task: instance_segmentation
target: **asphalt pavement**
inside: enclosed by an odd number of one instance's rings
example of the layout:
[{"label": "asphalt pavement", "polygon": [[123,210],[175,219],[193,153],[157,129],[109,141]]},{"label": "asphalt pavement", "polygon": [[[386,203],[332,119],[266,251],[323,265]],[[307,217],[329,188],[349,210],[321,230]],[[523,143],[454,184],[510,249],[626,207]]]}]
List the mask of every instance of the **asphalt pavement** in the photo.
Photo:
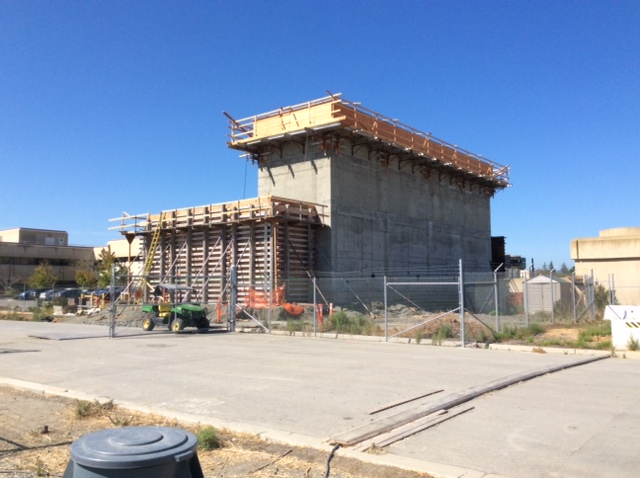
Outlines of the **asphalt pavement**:
[{"label": "asphalt pavement", "polygon": [[[0,321],[0,383],[76,397],[112,399],[124,406],[253,433],[294,444],[329,448],[329,438],[383,416],[426,405],[442,397],[518,374],[571,363],[580,358],[572,350],[555,353],[533,353],[530,348],[496,350],[335,339],[261,334],[144,332],[118,328],[116,338],[108,338],[107,327],[75,324]],[[640,362],[620,357],[605,359],[547,374],[478,397],[464,405],[474,409],[390,446],[382,456],[341,449],[338,453],[429,472],[437,476],[536,478],[541,477],[636,477],[640,468],[637,441],[640,424],[637,399],[640,394]],[[372,415],[374,409],[441,390],[430,396]]]}]

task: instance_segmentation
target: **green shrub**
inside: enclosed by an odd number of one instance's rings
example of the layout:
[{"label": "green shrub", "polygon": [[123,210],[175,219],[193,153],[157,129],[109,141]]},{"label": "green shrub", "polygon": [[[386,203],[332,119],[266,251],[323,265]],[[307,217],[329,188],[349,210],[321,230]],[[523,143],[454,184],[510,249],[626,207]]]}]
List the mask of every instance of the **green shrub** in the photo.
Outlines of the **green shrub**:
[{"label": "green shrub", "polygon": [[638,340],[639,339],[634,339],[633,337],[629,337],[628,341],[627,342],[627,349],[630,351],[638,351],[640,348],[640,344]]},{"label": "green shrub", "polygon": [[455,337],[455,335],[452,327],[449,325],[441,323],[438,327],[434,332],[432,336],[432,343],[435,345],[441,345],[444,339]]},{"label": "green shrub", "polygon": [[293,319],[288,319],[287,322],[287,331],[291,334],[302,331],[305,329],[305,325],[303,321],[298,319],[299,320]]},{"label": "green shrub", "polygon": [[339,333],[345,333],[355,335],[371,335],[375,329],[373,324],[370,318],[366,316],[360,315],[349,317],[343,312],[336,312],[331,318],[329,324],[329,328]]},{"label": "green shrub", "polygon": [[201,430],[200,430],[197,436],[198,438],[198,443],[201,448],[206,451],[210,451],[221,447],[222,443],[217,431],[214,427],[207,427]]},{"label": "green shrub", "polygon": [[415,340],[416,344],[420,344],[423,339],[424,339],[425,335],[423,331],[421,330],[419,330],[415,335]]}]

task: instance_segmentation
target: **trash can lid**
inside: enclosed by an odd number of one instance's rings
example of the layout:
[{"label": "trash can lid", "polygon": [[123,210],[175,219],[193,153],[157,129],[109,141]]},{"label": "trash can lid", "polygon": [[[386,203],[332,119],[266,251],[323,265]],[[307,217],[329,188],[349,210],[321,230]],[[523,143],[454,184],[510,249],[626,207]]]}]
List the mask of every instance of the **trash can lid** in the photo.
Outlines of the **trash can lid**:
[{"label": "trash can lid", "polygon": [[177,428],[148,426],[146,427],[128,427],[103,430],[86,435],[75,441],[71,447],[71,458],[78,464],[92,468],[114,469],[155,466],[175,461],[182,461],[191,458],[195,453],[198,442],[197,437],[191,433]]}]

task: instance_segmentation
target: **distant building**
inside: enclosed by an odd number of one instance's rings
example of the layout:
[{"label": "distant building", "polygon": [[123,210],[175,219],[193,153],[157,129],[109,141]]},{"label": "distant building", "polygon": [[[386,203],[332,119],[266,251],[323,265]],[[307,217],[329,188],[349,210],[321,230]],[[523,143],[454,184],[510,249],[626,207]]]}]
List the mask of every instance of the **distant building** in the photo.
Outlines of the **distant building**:
[{"label": "distant building", "polygon": [[571,256],[575,263],[576,277],[589,276],[593,273],[595,281],[609,290],[614,290],[617,303],[624,305],[635,305],[640,304],[640,227],[620,228],[601,230],[598,238],[579,238],[571,241]]},{"label": "distant building", "polygon": [[64,231],[24,228],[16,228],[14,229],[0,230],[0,287],[9,287],[15,284],[26,284],[36,267],[45,262],[52,266],[54,272],[58,278],[60,286],[75,283],[76,266],[80,262],[94,262],[96,258],[93,247],[68,246],[68,233]]},{"label": "distant building", "polygon": [[68,233],[64,231],[49,230],[41,229],[19,228],[13,228],[15,229],[0,230],[0,242],[33,245],[60,246],[68,246]]}]

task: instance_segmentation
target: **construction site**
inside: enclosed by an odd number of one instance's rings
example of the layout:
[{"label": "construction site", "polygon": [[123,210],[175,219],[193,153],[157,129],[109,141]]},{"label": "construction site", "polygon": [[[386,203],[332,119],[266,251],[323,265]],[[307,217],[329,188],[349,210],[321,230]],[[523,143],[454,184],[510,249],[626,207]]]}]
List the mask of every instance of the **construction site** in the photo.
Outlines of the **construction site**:
[{"label": "construction site", "polygon": [[[135,215],[123,214],[114,228],[130,240],[137,237],[142,241],[141,270],[130,274],[128,290],[144,290],[145,297],[160,283],[182,284],[194,289],[203,303],[241,303],[257,308],[286,303],[310,303],[317,292],[325,303],[340,303],[334,281],[329,280],[321,291],[311,279],[339,277],[426,276],[431,271],[463,262],[468,270],[491,272],[491,231],[490,202],[495,193],[510,186],[508,168],[343,98],[333,94],[323,98],[240,119],[225,113],[229,120],[228,146],[258,166],[258,197],[219,204],[182,208]],[[136,287],[143,282],[151,287]]]}]

